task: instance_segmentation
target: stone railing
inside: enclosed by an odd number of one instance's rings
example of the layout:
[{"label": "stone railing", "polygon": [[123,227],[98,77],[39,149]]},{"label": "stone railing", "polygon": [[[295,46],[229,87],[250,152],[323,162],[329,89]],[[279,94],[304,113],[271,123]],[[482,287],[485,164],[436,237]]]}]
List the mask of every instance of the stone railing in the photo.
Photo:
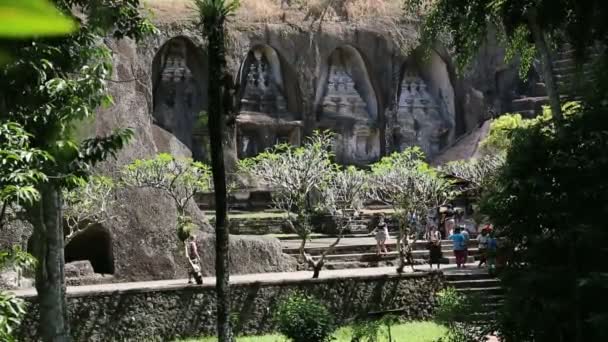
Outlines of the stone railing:
[{"label": "stone railing", "polygon": [[[347,324],[357,317],[367,317],[373,313],[388,311],[399,314],[405,319],[422,320],[430,318],[435,307],[437,291],[445,286],[443,275],[439,273],[421,273],[412,274],[370,275],[317,279],[291,280],[279,279],[259,282],[242,282],[232,285],[232,307],[234,327],[237,333],[251,335],[274,331],[273,315],[279,302],[295,291],[302,292],[315,297],[327,305],[339,324]],[[215,333],[216,294],[213,284],[199,286],[180,285],[116,288],[108,286],[101,290],[82,290],[76,287],[68,291],[69,319],[73,341],[171,341],[178,338],[211,335]],[[31,303],[19,334],[19,341],[36,341],[38,307],[35,295],[20,295]]]}]

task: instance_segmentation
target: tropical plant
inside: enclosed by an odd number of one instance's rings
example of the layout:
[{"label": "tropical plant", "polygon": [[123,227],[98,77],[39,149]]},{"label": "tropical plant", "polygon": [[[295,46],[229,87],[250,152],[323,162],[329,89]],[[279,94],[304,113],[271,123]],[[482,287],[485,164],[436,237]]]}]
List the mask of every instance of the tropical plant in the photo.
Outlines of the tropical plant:
[{"label": "tropical plant", "polygon": [[525,75],[532,64],[538,52],[541,60],[542,72],[548,95],[553,118],[559,122],[562,118],[560,97],[553,69],[551,45],[564,35],[575,48],[577,58],[580,62],[587,56],[588,48],[597,41],[608,41],[608,32],[603,21],[608,13],[608,7],[603,0],[572,1],[568,0],[441,0],[430,2],[423,0],[406,0],[407,12],[420,13],[424,20],[422,31],[423,46],[432,47],[439,39],[455,50],[457,63],[462,71],[466,67],[485,41],[490,27],[496,27],[500,36],[507,46],[507,59],[518,56],[521,64],[520,74]]},{"label": "tropical plant", "polygon": [[599,341],[608,339],[605,328],[608,321],[605,308],[608,303],[604,295],[608,271],[604,261],[608,255],[604,247],[608,240],[608,234],[605,227],[608,186],[604,176],[608,169],[608,155],[605,147],[608,142],[608,127],[605,115],[608,111],[605,101],[579,107],[578,113],[568,116],[561,123],[543,122],[514,132],[510,150],[494,187],[482,197],[481,209],[493,222],[509,259],[504,270],[500,275],[506,293],[499,322],[505,341]]},{"label": "tropical plant", "polygon": [[74,238],[83,232],[88,228],[96,224],[101,224],[112,219],[111,209],[116,203],[114,196],[115,185],[113,179],[105,176],[91,176],[87,181],[83,180],[77,187],[63,190],[63,214],[64,220],[67,230],[65,234],[65,243],[66,245]]},{"label": "tropical plant", "polygon": [[327,183],[322,184],[320,190],[321,198],[318,204],[320,211],[325,212],[332,216],[337,228],[337,236],[335,241],[326,248],[316,260],[305,252],[305,246],[306,240],[302,240],[300,248],[300,252],[307,262],[313,269],[313,278],[318,278],[320,272],[324,264],[326,256],[332,253],[334,249],[339,243],[345,231],[351,224],[354,217],[362,207],[367,188],[367,174],[363,171],[352,167],[342,168],[335,166],[333,172],[328,176]]},{"label": "tropical plant", "polygon": [[[424,155],[419,147],[412,147],[400,152],[383,158],[378,162],[372,165],[372,173],[370,180],[369,197],[392,206],[400,222],[398,241],[402,241],[407,229],[414,231],[417,227],[407,227],[412,222],[411,218],[416,217],[423,223],[430,211],[446,203],[451,199],[456,196],[457,192],[452,186],[452,182],[441,175],[424,161]],[[400,258],[400,263],[397,269],[401,273],[405,265],[405,254],[400,242],[397,245]]]},{"label": "tropical plant", "polygon": [[[315,271],[316,277],[323,264],[324,255],[317,261],[305,252],[305,246],[312,232],[311,217],[320,206],[324,206],[326,210],[336,213],[341,210],[341,218],[345,213],[344,206],[348,206],[359,200],[358,185],[351,194],[344,186],[348,183],[357,182],[362,178],[361,174],[352,169],[349,173],[339,173],[337,166],[330,161],[332,156],[331,149],[334,135],[329,132],[323,132],[315,131],[300,148],[287,144],[276,145],[273,149],[266,151],[251,159],[242,160],[239,165],[240,171],[258,180],[272,189],[274,206],[286,213],[286,223],[295,234],[301,239],[300,250],[300,255]],[[315,203],[314,196],[325,192],[323,203]],[[334,249],[337,241],[329,248]],[[338,173],[340,178],[334,178]]]},{"label": "tropical plant", "polygon": [[[112,59],[109,50],[100,43],[105,36],[140,38],[151,31],[152,27],[139,13],[138,0],[128,0],[119,2],[108,0],[62,0],[53,2],[64,15],[80,23],[80,29],[69,36],[51,39],[17,40],[5,42],[4,47],[12,52],[11,62],[2,66],[0,81],[0,124],[18,123],[30,136],[29,147],[45,152],[48,157],[33,168],[47,177],[45,182],[40,181],[33,185],[38,193],[39,199],[25,205],[28,219],[33,226],[32,245],[33,254],[38,260],[36,275],[36,285],[40,307],[40,338],[45,341],[69,341],[63,267],[64,262],[63,253],[64,241],[61,208],[62,188],[71,187],[78,183],[77,179],[87,177],[91,166],[110,157],[126,143],[134,133],[127,129],[118,130],[112,135],[77,141],[72,134],[76,123],[93,115],[98,107],[111,104],[111,99],[106,92],[107,82],[111,74]],[[32,9],[38,8],[45,11],[33,1],[19,1]],[[76,8],[80,9],[77,14],[71,10]],[[3,15],[16,12],[3,11]]]},{"label": "tropical plant", "polygon": [[226,177],[223,147],[224,142],[225,118],[229,109],[225,105],[233,100],[228,101],[232,85],[227,80],[231,79],[226,71],[225,40],[225,24],[229,17],[233,15],[239,5],[239,0],[194,0],[198,9],[199,17],[203,30],[203,35],[208,39],[208,50],[209,84],[213,85],[208,88],[209,109],[208,116],[212,169],[215,194],[215,204],[216,216],[215,220],[216,240],[216,283],[218,304],[217,309],[217,320],[218,338],[220,342],[227,342],[233,339],[230,323],[229,255],[229,233],[227,213]]},{"label": "tropical plant", "polygon": [[213,187],[210,167],[202,163],[194,161],[190,158],[176,158],[168,154],[162,153],[152,159],[142,160],[136,160],[122,169],[121,181],[128,186],[134,187],[155,189],[160,191],[172,199],[176,207],[178,220],[176,224],[178,237],[183,241],[187,238],[192,227],[188,209],[197,193],[211,191]]},{"label": "tropical plant", "polygon": [[[14,331],[18,328],[25,313],[26,306],[25,301],[8,292],[0,291],[0,339],[3,341],[12,342],[17,341],[13,335]],[[18,246],[14,246],[10,251],[0,251],[0,272],[4,272],[8,270],[13,270],[17,272],[17,277],[18,283],[23,271],[32,270],[36,264],[36,260],[29,254],[25,252]]]},{"label": "tropical plant", "polygon": [[312,341],[325,342],[331,340],[331,336],[336,328],[333,317],[322,303],[316,299],[300,293],[295,293],[290,296],[279,303],[275,316],[275,320],[277,324],[278,331],[285,335],[294,342],[307,342]]},{"label": "tropical plant", "polygon": [[36,201],[40,199],[40,195],[36,188],[38,183],[47,181],[47,177],[40,169],[41,164],[51,159],[50,155],[44,151],[31,146],[31,142],[32,136],[25,131],[21,125],[9,122],[0,124],[0,165],[3,165],[0,169],[0,230],[3,230],[5,224],[8,220],[8,216],[18,209],[17,207]]}]

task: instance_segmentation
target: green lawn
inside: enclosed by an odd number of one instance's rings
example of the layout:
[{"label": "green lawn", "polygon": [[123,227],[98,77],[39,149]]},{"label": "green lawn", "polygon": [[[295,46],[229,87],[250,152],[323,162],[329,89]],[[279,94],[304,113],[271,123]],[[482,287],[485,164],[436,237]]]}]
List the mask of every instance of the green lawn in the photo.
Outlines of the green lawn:
[{"label": "green lawn", "polygon": [[[418,342],[431,342],[443,336],[447,333],[447,328],[432,322],[410,322],[397,325],[391,328],[392,339],[397,341]],[[280,335],[265,335],[263,336],[243,337],[237,338],[237,342],[289,342],[286,338]],[[350,342],[352,335],[351,329],[347,327],[338,330],[335,335],[336,342]],[[215,342],[217,339],[213,337],[181,340],[178,342]],[[380,342],[387,341],[386,330],[383,333],[384,337],[379,340]]]}]

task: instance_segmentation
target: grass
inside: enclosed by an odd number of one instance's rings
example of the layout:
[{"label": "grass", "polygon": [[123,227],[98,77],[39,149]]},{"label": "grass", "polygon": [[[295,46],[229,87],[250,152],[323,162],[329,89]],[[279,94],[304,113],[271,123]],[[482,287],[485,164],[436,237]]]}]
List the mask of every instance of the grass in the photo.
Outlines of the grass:
[{"label": "grass", "polygon": [[[418,342],[432,342],[443,336],[447,333],[447,328],[432,322],[409,322],[393,326],[391,329],[392,338],[397,341]],[[244,337],[237,338],[237,342],[289,342],[283,335],[271,335]],[[350,342],[352,337],[352,330],[349,326],[338,330],[334,336],[336,342]],[[212,336],[204,338],[181,340],[177,342],[212,342],[218,340]],[[385,342],[388,340],[386,336],[386,329],[382,329],[380,338],[377,342]]]}]

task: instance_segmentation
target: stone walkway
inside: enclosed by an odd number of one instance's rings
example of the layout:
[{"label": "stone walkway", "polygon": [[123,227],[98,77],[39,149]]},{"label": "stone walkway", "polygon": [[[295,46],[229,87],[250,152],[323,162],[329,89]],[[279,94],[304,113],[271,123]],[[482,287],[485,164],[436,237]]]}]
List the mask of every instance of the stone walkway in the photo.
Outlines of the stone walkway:
[{"label": "stone walkway", "polygon": [[[68,295],[81,295],[86,294],[137,291],[147,291],[173,289],[182,288],[187,286],[187,279],[177,279],[175,280],[166,280],[124,283],[102,284],[96,285],[72,286],[67,288]],[[288,281],[295,281],[311,279],[312,275],[312,271],[297,271],[299,272],[267,273],[236,275],[230,277],[230,284],[237,284],[261,282],[270,283],[280,283]],[[322,270],[320,274],[320,279],[348,278],[365,277],[387,275],[397,275],[395,267],[376,267],[374,268],[346,269],[340,270]],[[467,268],[459,269],[454,265],[447,265],[440,267],[444,274],[473,274],[486,272],[486,269],[478,269],[475,264],[467,264]],[[22,297],[31,297],[36,295],[35,288],[12,291],[16,295]],[[215,277],[206,277],[202,286],[211,287],[215,285]],[[418,265],[415,270],[425,271],[429,270],[429,265]],[[406,273],[412,273],[412,269],[408,266],[405,270]],[[189,285],[194,287],[200,285]]]}]

